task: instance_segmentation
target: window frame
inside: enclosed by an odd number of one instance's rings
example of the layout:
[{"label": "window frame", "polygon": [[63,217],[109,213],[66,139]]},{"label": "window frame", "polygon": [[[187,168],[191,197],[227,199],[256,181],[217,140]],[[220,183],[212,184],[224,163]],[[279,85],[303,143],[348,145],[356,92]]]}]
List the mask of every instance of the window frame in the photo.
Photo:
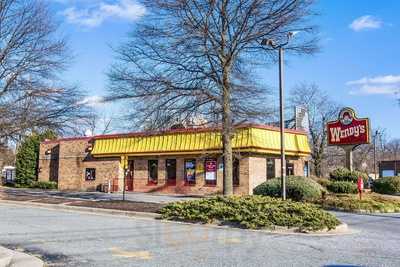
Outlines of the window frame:
[{"label": "window frame", "polygon": [[[233,181],[232,182],[234,187],[236,187],[240,186],[240,160],[236,158],[234,158],[232,164],[232,177]],[[236,169],[235,167],[236,164]],[[235,178],[236,176],[236,180]],[[235,182],[236,181],[238,182]]]},{"label": "window frame", "polygon": [[[176,185],[177,175],[177,159],[166,159],[165,162],[166,181],[168,185]],[[172,180],[169,176],[168,167],[168,162],[170,161],[174,161],[175,163],[175,176]]]},{"label": "window frame", "polygon": [[[276,162],[275,158],[267,158],[266,161],[266,178],[267,180],[270,179],[276,178]],[[270,171],[269,173],[269,162],[272,162],[272,176],[269,175]]]},{"label": "window frame", "polygon": [[[85,168],[85,181],[95,181],[96,179],[96,168]],[[88,171],[93,171],[92,176],[93,178],[92,179],[88,179]]]},{"label": "window frame", "polygon": [[[293,176],[294,174],[294,163],[293,163],[288,160],[287,160],[285,165],[286,169],[286,176]],[[288,167],[291,166],[292,174],[289,173],[290,168]]]},{"label": "window frame", "polygon": [[[197,165],[196,159],[185,159],[184,162],[184,184],[190,186],[192,186],[196,184],[196,163]],[[194,163],[194,179],[189,181],[188,179],[187,181],[187,172],[186,163],[190,161],[193,161]]]},{"label": "window frame", "polygon": [[[215,186],[217,185],[217,181],[218,177],[217,178],[218,168],[218,159],[216,158],[206,158],[204,161],[204,177],[205,185],[208,186]],[[206,165],[207,161],[212,161],[210,160],[215,161],[215,169],[214,173],[215,175],[215,179],[213,180],[207,180],[206,177]]]},{"label": "window frame", "polygon": [[[150,185],[157,185],[158,183],[158,160],[156,159],[151,159],[149,160],[148,161],[148,180],[147,184]],[[151,169],[150,171],[151,162],[156,162],[157,167],[156,172],[156,179],[150,179],[151,175]]]}]

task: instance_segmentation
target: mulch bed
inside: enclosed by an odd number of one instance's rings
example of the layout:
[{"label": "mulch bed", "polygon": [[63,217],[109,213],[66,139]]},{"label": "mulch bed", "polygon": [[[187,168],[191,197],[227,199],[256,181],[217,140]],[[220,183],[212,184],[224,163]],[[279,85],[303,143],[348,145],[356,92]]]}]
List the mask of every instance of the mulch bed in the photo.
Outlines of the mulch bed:
[{"label": "mulch bed", "polygon": [[30,201],[35,199],[35,197],[27,196],[10,195],[0,195],[0,199],[6,200],[17,201]]},{"label": "mulch bed", "polygon": [[165,206],[165,204],[152,203],[144,202],[137,202],[117,200],[104,200],[102,201],[81,201],[74,203],[68,204],[68,206],[73,206],[88,207],[97,208],[110,209],[128,211],[146,212],[157,213],[161,208]]},{"label": "mulch bed", "polygon": [[[30,201],[33,202],[38,203],[53,204],[61,204],[69,202],[71,202],[74,200],[63,198],[40,198]],[[78,201],[77,199],[76,201]]]},{"label": "mulch bed", "polygon": [[95,201],[87,200],[73,199],[58,197],[49,197],[25,195],[9,194],[4,192],[0,192],[0,200],[20,201],[23,202],[28,201],[33,203],[56,204],[63,204],[69,206],[87,207],[94,208],[110,209],[126,211],[147,212],[153,213],[157,213],[160,209],[166,205],[165,204],[142,202],[125,201],[119,200],[103,200]]}]

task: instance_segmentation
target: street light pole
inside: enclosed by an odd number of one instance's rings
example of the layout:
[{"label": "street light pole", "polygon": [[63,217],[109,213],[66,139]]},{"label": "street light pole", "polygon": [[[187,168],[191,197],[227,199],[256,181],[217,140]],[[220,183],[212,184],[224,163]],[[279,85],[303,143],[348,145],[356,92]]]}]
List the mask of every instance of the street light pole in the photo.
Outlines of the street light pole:
[{"label": "street light pole", "polygon": [[281,158],[280,156],[281,164],[281,191],[282,199],[286,201],[286,168],[285,145],[285,129],[284,106],[284,50],[284,46],[288,44],[290,40],[297,32],[287,32],[287,42],[277,45],[274,40],[270,39],[264,39],[261,41],[261,45],[271,47],[279,50],[279,86],[280,116],[280,150]]},{"label": "street light pole", "polygon": [[284,81],[283,77],[284,73],[283,71],[284,49],[281,45],[279,48],[279,87],[280,109],[280,139],[281,167],[281,179],[282,199],[286,201],[286,167],[285,146],[285,130],[284,107]]}]

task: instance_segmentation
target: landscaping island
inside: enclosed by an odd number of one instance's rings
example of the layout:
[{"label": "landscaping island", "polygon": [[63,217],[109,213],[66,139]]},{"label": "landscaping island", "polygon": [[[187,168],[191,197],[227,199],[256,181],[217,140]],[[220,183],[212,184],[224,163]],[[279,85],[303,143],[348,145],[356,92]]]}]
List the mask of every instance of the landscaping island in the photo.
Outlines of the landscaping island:
[{"label": "landscaping island", "polygon": [[242,228],[255,229],[266,229],[273,230],[277,227],[285,227],[300,232],[327,230],[333,230],[341,223],[334,215],[323,210],[312,204],[290,201],[283,201],[276,198],[260,196],[244,196],[246,197],[235,196],[231,197],[215,197],[189,201],[178,202],[169,204],[160,210],[163,219],[199,223],[204,223],[234,226]]}]

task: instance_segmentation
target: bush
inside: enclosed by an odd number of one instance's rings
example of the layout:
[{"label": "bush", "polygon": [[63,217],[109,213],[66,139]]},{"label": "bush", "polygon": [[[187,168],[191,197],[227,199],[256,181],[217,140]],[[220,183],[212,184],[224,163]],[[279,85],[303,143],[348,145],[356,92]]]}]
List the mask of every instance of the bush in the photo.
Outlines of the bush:
[{"label": "bush", "polygon": [[357,183],[359,177],[361,177],[363,179],[364,185],[366,185],[368,180],[368,175],[365,173],[357,171],[350,171],[350,170],[346,168],[341,167],[336,169],[330,173],[330,178],[335,181],[347,181],[355,183]]},{"label": "bush", "polygon": [[375,192],[383,194],[393,194],[400,193],[400,177],[398,176],[396,177],[386,177],[378,179],[373,182],[373,185],[372,190]]},{"label": "bush", "polygon": [[[311,201],[316,199],[321,198],[324,188],[319,184],[310,178],[294,176],[288,176],[287,179],[286,190],[287,198],[297,201]],[[260,195],[274,197],[281,197],[281,178],[275,178],[267,181],[257,186],[253,191],[255,195]]]},{"label": "bush", "polygon": [[47,189],[57,189],[58,187],[56,182],[54,182],[48,181],[50,182],[42,181],[35,181],[28,187],[32,188]]},{"label": "bush", "polygon": [[242,227],[253,229],[272,228],[275,226],[280,226],[294,228],[301,231],[310,230],[334,229],[340,222],[335,216],[318,208],[312,204],[288,201],[260,196],[248,196],[244,197],[234,196],[232,197],[216,197],[190,201],[178,202],[169,204],[160,210],[163,219],[207,223],[215,223],[235,225]]},{"label": "bush", "polygon": [[319,184],[323,187],[326,188],[331,182],[332,181],[326,178],[322,178],[313,176],[310,178]]},{"label": "bush", "polygon": [[52,139],[56,138],[55,132],[48,130],[40,134],[36,133],[32,133],[30,136],[25,137],[20,146],[18,147],[16,157],[16,186],[25,187],[29,187],[37,178],[37,165],[39,158],[39,151],[40,143],[46,139]]},{"label": "bush", "polygon": [[341,193],[352,194],[356,194],[358,191],[357,185],[355,183],[347,181],[334,181],[327,186],[328,191],[335,193]]}]

